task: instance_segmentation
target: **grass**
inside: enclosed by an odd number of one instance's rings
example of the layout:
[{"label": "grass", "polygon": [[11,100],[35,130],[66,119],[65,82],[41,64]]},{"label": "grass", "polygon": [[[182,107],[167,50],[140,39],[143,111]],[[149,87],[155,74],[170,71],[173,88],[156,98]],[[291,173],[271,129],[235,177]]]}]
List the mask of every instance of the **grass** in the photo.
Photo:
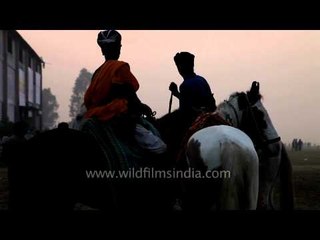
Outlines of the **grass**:
[{"label": "grass", "polygon": [[293,173],[295,193],[295,208],[298,210],[320,210],[320,149],[309,149],[311,150],[295,151],[289,151],[288,153],[293,165]]}]

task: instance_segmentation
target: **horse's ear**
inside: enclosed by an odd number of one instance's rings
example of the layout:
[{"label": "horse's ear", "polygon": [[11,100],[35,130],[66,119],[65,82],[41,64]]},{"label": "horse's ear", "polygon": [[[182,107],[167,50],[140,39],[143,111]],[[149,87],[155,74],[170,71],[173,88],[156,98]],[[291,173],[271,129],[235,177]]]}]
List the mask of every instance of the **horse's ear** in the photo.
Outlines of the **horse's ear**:
[{"label": "horse's ear", "polygon": [[258,95],[259,93],[260,85],[259,87],[259,82],[255,81],[253,81],[251,86],[250,93],[253,95]]},{"label": "horse's ear", "polygon": [[259,82],[255,81],[253,81],[251,87],[250,91],[248,92],[247,93],[249,100],[251,104],[255,104],[260,98],[261,100],[261,95],[259,91],[260,91],[260,86]]}]

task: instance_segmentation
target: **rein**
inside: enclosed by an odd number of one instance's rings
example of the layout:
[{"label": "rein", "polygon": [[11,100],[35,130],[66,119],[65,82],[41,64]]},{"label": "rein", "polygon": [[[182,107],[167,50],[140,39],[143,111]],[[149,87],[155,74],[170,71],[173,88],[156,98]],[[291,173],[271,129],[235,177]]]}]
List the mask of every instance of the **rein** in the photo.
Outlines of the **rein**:
[{"label": "rein", "polygon": [[240,127],[240,122],[237,112],[235,108],[229,101],[225,101],[232,109],[233,110],[236,117],[238,127],[239,125]]},{"label": "rein", "polygon": [[[255,130],[258,134],[257,133],[258,138],[258,142],[256,145],[257,148],[263,148],[270,144],[272,144],[280,141],[282,139],[279,137],[272,139],[265,139],[259,127],[253,112],[252,110],[252,106],[248,98],[247,94],[244,94],[246,102],[246,108],[248,111],[248,113],[253,121],[253,123]],[[227,105],[230,106],[234,113],[237,121],[238,126],[240,127],[241,122],[240,122],[238,114],[236,109],[230,102],[226,100]]]},{"label": "rein", "polygon": [[264,138],[262,133],[259,127],[258,128],[258,124],[252,110],[252,106],[248,97],[246,93],[245,95],[244,93],[247,105],[247,108],[251,118],[253,119],[255,129],[258,133],[258,142],[257,147],[259,147],[263,148],[270,144],[276,143],[277,142],[281,140],[281,138],[279,137],[272,139],[266,139]]}]

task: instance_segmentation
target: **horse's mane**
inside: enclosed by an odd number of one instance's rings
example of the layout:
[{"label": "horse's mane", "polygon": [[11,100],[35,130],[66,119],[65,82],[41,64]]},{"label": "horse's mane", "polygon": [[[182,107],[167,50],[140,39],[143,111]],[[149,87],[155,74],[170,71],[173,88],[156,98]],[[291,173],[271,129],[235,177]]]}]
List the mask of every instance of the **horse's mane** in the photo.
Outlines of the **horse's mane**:
[{"label": "horse's mane", "polygon": [[228,100],[230,101],[232,99],[239,96],[239,95],[243,93],[244,92],[234,92],[232,93],[231,93]]},{"label": "horse's mane", "polygon": [[234,93],[230,94],[229,99],[230,100],[235,97],[237,97],[242,94],[246,93],[248,97],[251,102],[255,102],[262,99],[264,97],[259,93],[252,93],[251,91],[248,91],[244,92],[232,92]]},{"label": "horse's mane", "polygon": [[239,92],[234,92],[230,94],[228,99],[223,101],[220,103],[219,103],[217,107],[219,108],[224,105],[226,101],[230,101],[234,98],[239,96],[238,95],[241,93]]},{"label": "horse's mane", "polygon": [[[229,96],[228,100],[224,101],[218,105],[218,108],[224,108],[224,104],[229,101],[234,100],[232,99],[237,98],[238,109],[247,111],[246,109],[248,105],[248,101],[249,101],[251,106],[253,105],[262,98],[262,96],[259,92],[255,92],[247,91],[245,92],[234,92]],[[251,110],[255,118],[256,123],[259,127],[260,129],[264,129],[268,126],[264,118],[264,113],[256,107],[252,107]],[[247,125],[244,125],[240,127],[246,129],[246,131],[251,131],[250,129],[252,128],[252,124],[254,124],[250,118],[248,119],[250,120],[246,120]]]},{"label": "horse's mane", "polygon": [[[230,101],[236,97],[239,97],[239,95],[245,94],[247,95],[249,100],[252,105],[256,103],[258,101],[264,98],[263,97],[260,93],[252,93],[251,91],[241,92],[235,91],[237,92],[234,92],[230,94],[228,100],[226,101]],[[221,102],[218,106],[218,108],[222,106],[225,102],[224,100],[223,102]]]}]

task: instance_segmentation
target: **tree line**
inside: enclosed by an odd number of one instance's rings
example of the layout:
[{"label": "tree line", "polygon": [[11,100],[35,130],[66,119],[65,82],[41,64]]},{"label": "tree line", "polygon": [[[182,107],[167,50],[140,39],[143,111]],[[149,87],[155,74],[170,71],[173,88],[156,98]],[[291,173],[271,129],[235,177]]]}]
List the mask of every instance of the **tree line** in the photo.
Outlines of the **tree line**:
[{"label": "tree line", "polygon": [[[75,118],[80,111],[81,106],[83,103],[84,95],[87,88],[88,87],[92,77],[92,73],[91,73],[85,68],[81,69],[79,74],[75,81],[74,85],[70,99],[69,110],[69,115],[71,119]],[[42,118],[43,124],[42,122],[43,129],[50,129],[55,127],[58,123],[59,116],[58,112],[59,106],[56,96],[52,92],[50,88],[44,88],[42,91],[42,109],[43,115],[42,113],[43,120]]]}]

